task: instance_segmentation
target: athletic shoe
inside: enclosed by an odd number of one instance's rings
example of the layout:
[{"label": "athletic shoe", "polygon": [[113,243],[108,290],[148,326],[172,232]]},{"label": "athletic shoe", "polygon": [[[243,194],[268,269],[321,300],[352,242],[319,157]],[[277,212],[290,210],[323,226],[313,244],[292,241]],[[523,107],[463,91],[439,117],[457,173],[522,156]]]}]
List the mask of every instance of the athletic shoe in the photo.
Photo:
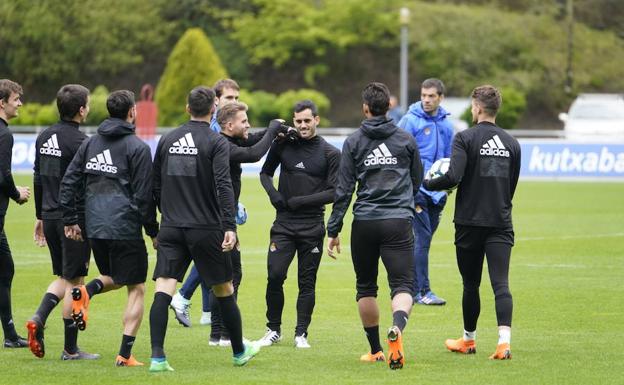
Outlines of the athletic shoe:
[{"label": "athletic shoe", "polygon": [[280,333],[269,328],[267,328],[267,330],[265,334],[261,339],[257,341],[257,344],[262,347],[270,346],[271,345],[276,343],[280,341],[282,337]]},{"label": "athletic shoe", "polygon": [[512,356],[509,343],[503,343],[497,345],[497,348],[494,354],[493,354],[489,357],[490,359],[503,360],[511,359],[513,357]]},{"label": "athletic shoe", "polygon": [[297,336],[295,336],[295,347],[298,348],[311,348],[310,344],[308,342],[307,337],[304,333],[303,335]]},{"label": "athletic shoe", "polygon": [[220,339],[214,338],[210,338],[208,344],[210,346],[219,346]]},{"label": "athletic shoe", "polygon": [[41,358],[45,357],[44,334],[44,327],[42,323],[34,319],[28,320],[26,326],[28,330],[28,345],[31,351],[36,357]]},{"label": "athletic shoe", "polygon": [[27,339],[24,338],[20,336],[18,336],[16,340],[12,340],[6,339],[4,341],[4,348],[24,348],[29,346]]},{"label": "athletic shoe", "polygon": [[156,361],[152,359],[150,365],[149,372],[163,372],[174,371],[174,369],[170,366],[166,360],[164,361]]},{"label": "athletic shoe", "polygon": [[76,353],[73,354],[67,353],[64,349],[61,355],[61,360],[65,361],[66,360],[95,360],[101,358],[100,354],[95,354],[84,352],[79,349],[78,349]]},{"label": "athletic shoe", "polygon": [[360,361],[367,362],[385,362],[386,358],[383,352],[384,351],[380,351],[374,354],[370,352],[369,352],[365,354],[360,357]]},{"label": "athletic shoe", "polygon": [[402,369],[404,364],[404,352],[402,342],[402,334],[398,326],[393,326],[388,330],[387,340],[389,347],[388,351],[389,351],[388,359],[387,361],[390,369],[394,370],[398,369]]},{"label": "athletic shoe", "polygon": [[234,366],[243,366],[256,355],[257,355],[261,348],[258,344],[253,344],[245,344],[245,350],[237,356],[233,356],[233,360]]},{"label": "athletic shoe", "polygon": [[450,351],[465,354],[476,354],[476,345],[475,340],[471,340],[467,341],[462,338],[457,339],[446,339],[445,344],[446,348]]},{"label": "athletic shoe", "polygon": [[72,291],[72,311],[71,316],[79,330],[85,330],[87,325],[88,315],[88,310],[90,299],[85,286],[81,285],[73,288]]},{"label": "athletic shoe", "polygon": [[417,301],[418,304],[427,305],[444,305],[447,303],[444,299],[437,296],[430,290],[420,296]]},{"label": "athletic shoe", "polygon": [[174,311],[175,317],[178,321],[181,324],[185,327],[191,327],[190,312],[190,308],[191,304],[189,300],[183,297],[177,292],[172,298],[170,305],[171,309]]},{"label": "athletic shoe", "polygon": [[221,337],[219,341],[218,346],[223,347],[230,347],[231,345],[231,340],[228,338]]},{"label": "athletic shoe", "polygon": [[201,326],[202,325],[211,325],[211,312],[202,312],[202,315],[199,322]]},{"label": "athletic shoe", "polygon": [[127,359],[120,355],[116,356],[116,361],[115,365],[119,367],[129,367],[144,366],[144,363],[137,361],[135,357],[132,355],[128,358]]}]

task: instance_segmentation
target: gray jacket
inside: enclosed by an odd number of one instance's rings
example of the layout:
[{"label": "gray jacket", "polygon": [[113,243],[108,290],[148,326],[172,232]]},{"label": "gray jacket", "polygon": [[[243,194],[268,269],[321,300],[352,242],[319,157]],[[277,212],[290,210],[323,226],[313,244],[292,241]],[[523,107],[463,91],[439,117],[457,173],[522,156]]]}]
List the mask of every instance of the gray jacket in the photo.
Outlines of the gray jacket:
[{"label": "gray jacket", "polygon": [[418,191],[422,180],[423,171],[418,149],[413,136],[397,127],[384,116],[378,116],[363,121],[360,129],[348,137],[344,142],[333,208],[327,227],[328,237],[336,237],[343,227],[343,220],[357,182],[357,197],[353,207],[354,220],[403,219],[413,219],[415,214],[414,205],[414,191]]}]

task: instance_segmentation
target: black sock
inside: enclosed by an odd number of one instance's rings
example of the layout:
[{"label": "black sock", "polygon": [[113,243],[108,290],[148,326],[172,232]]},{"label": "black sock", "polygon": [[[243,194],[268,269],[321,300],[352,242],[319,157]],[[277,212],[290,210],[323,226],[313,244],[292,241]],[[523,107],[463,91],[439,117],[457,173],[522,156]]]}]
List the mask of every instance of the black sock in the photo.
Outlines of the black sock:
[{"label": "black sock", "polygon": [[122,341],[119,353],[119,355],[127,359],[130,357],[132,348],[135,340],[137,338],[134,336],[129,336],[124,334],[122,338]]},{"label": "black sock", "polygon": [[35,315],[38,317],[40,322],[45,326],[48,317],[51,312],[56,306],[60,301],[59,297],[58,297],[52,293],[46,292],[42,299],[41,303],[36,311]]},{"label": "black sock", "polygon": [[402,311],[398,310],[400,311],[395,311],[393,314],[393,325],[394,325],[398,326],[401,332],[403,331],[406,326],[409,316],[406,312]]},{"label": "black sock", "polygon": [[103,289],[104,285],[101,280],[97,279],[94,279],[85,285],[86,289],[89,296],[89,298],[91,298],[95,295],[100,293]]},{"label": "black sock", "polygon": [[171,303],[172,297],[164,292],[156,292],[154,295],[154,301],[150,310],[150,332],[152,352],[151,358],[158,358],[165,357],[164,348],[164,342],[168,321],[168,307]]},{"label": "black sock", "polygon": [[378,325],[376,326],[368,327],[364,327],[365,332],[370,346],[371,348],[371,353],[374,354],[378,352],[383,350],[380,343],[379,331],[379,327]]},{"label": "black sock", "polygon": [[222,320],[225,327],[229,331],[232,349],[234,354],[236,355],[244,352],[244,345],[242,339],[242,325],[241,314],[233,295],[225,297],[217,297],[221,311]]},{"label": "black sock", "polygon": [[77,344],[78,333],[78,329],[74,323],[73,319],[67,319],[63,318],[64,326],[64,330],[65,340],[64,347],[65,351],[69,354],[73,354],[77,353],[78,349]]},{"label": "black sock", "polygon": [[6,280],[0,280],[0,319],[1,321],[5,339],[13,341],[17,340],[18,336],[16,331],[14,325],[12,317],[11,300],[11,279]]}]

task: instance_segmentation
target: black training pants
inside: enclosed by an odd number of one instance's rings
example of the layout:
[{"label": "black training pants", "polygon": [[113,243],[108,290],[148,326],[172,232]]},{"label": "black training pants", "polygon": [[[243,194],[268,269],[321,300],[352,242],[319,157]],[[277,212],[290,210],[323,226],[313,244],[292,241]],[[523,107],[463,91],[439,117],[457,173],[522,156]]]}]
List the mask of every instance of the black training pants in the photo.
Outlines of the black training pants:
[{"label": "black training pants", "polygon": [[476,331],[477,322],[480,312],[480,303],[479,288],[481,280],[484,258],[487,258],[489,275],[495,298],[495,306],[498,325],[511,327],[513,304],[508,282],[511,250],[514,240],[513,230],[487,227],[456,225],[456,232],[455,239],[457,263],[463,280],[463,290],[462,305],[465,331]]}]

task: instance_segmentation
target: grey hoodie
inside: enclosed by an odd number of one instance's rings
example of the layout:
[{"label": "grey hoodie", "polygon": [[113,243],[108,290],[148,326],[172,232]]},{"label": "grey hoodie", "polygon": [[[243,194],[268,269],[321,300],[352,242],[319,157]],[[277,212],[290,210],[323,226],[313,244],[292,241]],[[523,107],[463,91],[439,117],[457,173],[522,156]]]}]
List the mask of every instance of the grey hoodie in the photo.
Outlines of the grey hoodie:
[{"label": "grey hoodie", "polygon": [[344,218],[357,182],[356,200],[353,207],[354,220],[405,219],[414,219],[414,193],[421,185],[423,172],[418,148],[412,135],[400,129],[384,116],[377,116],[363,121],[360,129],[348,137],[344,142],[333,208],[327,227],[328,237],[336,237],[342,228]]}]

